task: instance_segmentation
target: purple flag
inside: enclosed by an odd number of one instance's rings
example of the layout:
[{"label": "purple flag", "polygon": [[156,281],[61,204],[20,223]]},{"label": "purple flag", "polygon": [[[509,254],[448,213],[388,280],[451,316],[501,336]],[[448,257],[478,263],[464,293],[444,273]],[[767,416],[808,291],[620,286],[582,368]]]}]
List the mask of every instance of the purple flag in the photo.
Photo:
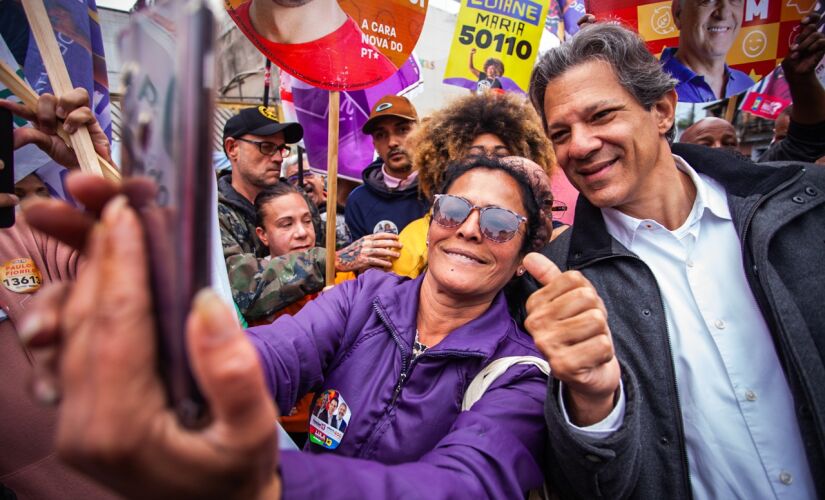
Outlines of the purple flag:
[{"label": "purple flag", "polygon": [[[396,74],[376,86],[363,90],[341,92],[339,126],[339,158],[338,173],[339,177],[361,182],[361,172],[374,158],[374,150],[371,138],[360,130],[369,116],[372,106],[382,97],[389,94],[403,95],[411,92],[422,84],[420,66],[412,55]],[[310,164],[314,170],[327,171],[327,144],[328,124],[327,124],[329,96],[328,91],[316,88],[294,79],[282,72],[281,76],[282,84],[281,95],[287,119],[299,121],[304,129],[304,140]],[[294,113],[290,108],[294,104]]]},{"label": "purple flag", "polygon": [[[89,93],[96,116],[110,140],[112,126],[108,80],[102,39],[95,0],[45,0],[44,4],[46,8],[72,82],[75,87],[84,87]],[[52,91],[43,63],[33,36],[29,34],[28,45],[22,66],[26,78],[38,94]],[[27,20],[23,17],[18,21],[27,27]]]},{"label": "purple flag", "polygon": [[[571,36],[578,31],[577,21],[585,14],[585,6],[583,0],[550,0],[550,2],[545,29],[552,34],[563,41],[566,37]],[[560,25],[563,25],[564,31],[560,31]]]}]

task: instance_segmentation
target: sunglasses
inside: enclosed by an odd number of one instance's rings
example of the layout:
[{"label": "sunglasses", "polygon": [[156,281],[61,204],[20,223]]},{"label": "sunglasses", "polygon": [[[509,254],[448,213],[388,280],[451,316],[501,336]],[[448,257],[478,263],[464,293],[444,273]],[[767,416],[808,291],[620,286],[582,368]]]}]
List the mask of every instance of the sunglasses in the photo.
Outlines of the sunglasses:
[{"label": "sunglasses", "polygon": [[474,209],[479,209],[479,225],[481,232],[485,238],[498,243],[503,243],[509,241],[517,234],[521,222],[527,222],[527,218],[505,208],[493,206],[481,207],[474,205],[464,198],[446,194],[436,194],[432,215],[433,221],[443,227],[450,228],[458,227],[466,220]]}]

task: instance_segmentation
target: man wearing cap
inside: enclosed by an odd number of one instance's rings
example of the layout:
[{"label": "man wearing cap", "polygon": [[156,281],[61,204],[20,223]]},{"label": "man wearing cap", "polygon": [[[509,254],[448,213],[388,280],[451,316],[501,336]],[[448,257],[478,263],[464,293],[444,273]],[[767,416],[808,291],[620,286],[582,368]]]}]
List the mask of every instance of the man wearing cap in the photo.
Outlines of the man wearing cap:
[{"label": "man wearing cap", "polygon": [[[302,138],[303,130],[298,123],[280,123],[266,107],[247,108],[228,120],[224,129],[224,148],[233,170],[218,180],[218,215],[222,244],[233,298],[242,315],[249,321],[266,317],[309,294],[320,291],[325,283],[326,254],[324,248],[317,247],[264,260],[269,251],[256,236],[255,196],[280,181],[282,163],[289,150],[287,144],[298,142]],[[390,267],[389,259],[398,254],[386,248],[398,246],[397,241],[358,241],[338,252],[335,268],[338,272],[359,271],[371,266]],[[309,202],[318,243],[324,241],[320,218],[315,204]]]},{"label": "man wearing cap", "polygon": [[423,216],[429,205],[419,196],[417,171],[413,171],[411,157],[406,148],[407,137],[418,122],[416,110],[405,96],[387,95],[377,102],[362,129],[364,133],[372,136],[374,147],[379,157],[365,169],[362,175],[364,184],[352,191],[347,200],[345,217],[353,238],[357,239],[368,234],[383,232],[399,233],[408,223]]},{"label": "man wearing cap", "polygon": [[[290,151],[288,145],[300,141],[304,134],[303,128],[297,123],[279,123],[266,107],[246,108],[228,120],[223,130],[223,145],[233,171],[218,178],[218,219],[221,230],[221,242],[233,298],[246,319],[251,320],[273,313],[307,294],[320,290],[324,283],[324,248],[318,248],[273,259],[267,266],[261,259],[270,253],[255,236],[255,197],[263,190],[278,183],[281,173],[281,164]],[[313,217],[316,232],[321,230],[318,214],[315,210]]]}]

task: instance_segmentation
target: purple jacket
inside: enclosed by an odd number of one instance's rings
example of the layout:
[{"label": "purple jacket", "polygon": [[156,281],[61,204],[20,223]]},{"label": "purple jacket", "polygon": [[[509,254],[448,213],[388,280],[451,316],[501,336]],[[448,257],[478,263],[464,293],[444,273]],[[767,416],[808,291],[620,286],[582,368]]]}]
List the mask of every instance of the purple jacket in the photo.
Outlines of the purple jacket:
[{"label": "purple jacket", "polygon": [[450,333],[444,340],[411,362],[411,348],[415,336],[419,291],[423,276],[413,281],[380,271],[370,271],[329,291],[307,305],[295,317],[283,316],[273,324],[252,329],[248,332],[261,357],[267,382],[282,412],[293,407],[301,396],[311,391],[337,390],[351,408],[351,417],[339,447],[332,453],[314,444],[308,445],[310,453],[282,451],[280,460],[285,498],[486,498],[521,498],[526,490],[538,487],[543,480],[540,462],[547,436],[543,415],[547,378],[534,366],[515,365],[502,375],[468,412],[459,411],[466,388],[482,367],[500,356],[538,355],[530,336],[518,329],[509,315],[503,294],[499,294],[485,314]]}]

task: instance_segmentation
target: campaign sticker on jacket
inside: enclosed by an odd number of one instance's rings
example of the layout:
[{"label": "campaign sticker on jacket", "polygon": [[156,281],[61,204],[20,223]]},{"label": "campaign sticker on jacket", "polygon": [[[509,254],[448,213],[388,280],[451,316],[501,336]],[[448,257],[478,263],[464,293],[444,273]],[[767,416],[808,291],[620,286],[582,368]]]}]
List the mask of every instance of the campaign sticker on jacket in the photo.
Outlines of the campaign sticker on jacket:
[{"label": "campaign sticker on jacket", "polygon": [[351,412],[348,405],[337,390],[326,390],[317,398],[310,417],[309,436],[311,442],[318,445],[331,450],[336,449],[340,444],[350,420]]},{"label": "campaign sticker on jacket", "polygon": [[16,293],[33,293],[39,289],[42,283],[42,277],[40,272],[34,261],[29,258],[18,258],[5,262],[0,270],[0,279],[5,287],[9,290]]},{"label": "campaign sticker on jacket", "polygon": [[373,233],[386,233],[399,234],[398,226],[394,222],[390,220],[381,220],[374,226]]}]

